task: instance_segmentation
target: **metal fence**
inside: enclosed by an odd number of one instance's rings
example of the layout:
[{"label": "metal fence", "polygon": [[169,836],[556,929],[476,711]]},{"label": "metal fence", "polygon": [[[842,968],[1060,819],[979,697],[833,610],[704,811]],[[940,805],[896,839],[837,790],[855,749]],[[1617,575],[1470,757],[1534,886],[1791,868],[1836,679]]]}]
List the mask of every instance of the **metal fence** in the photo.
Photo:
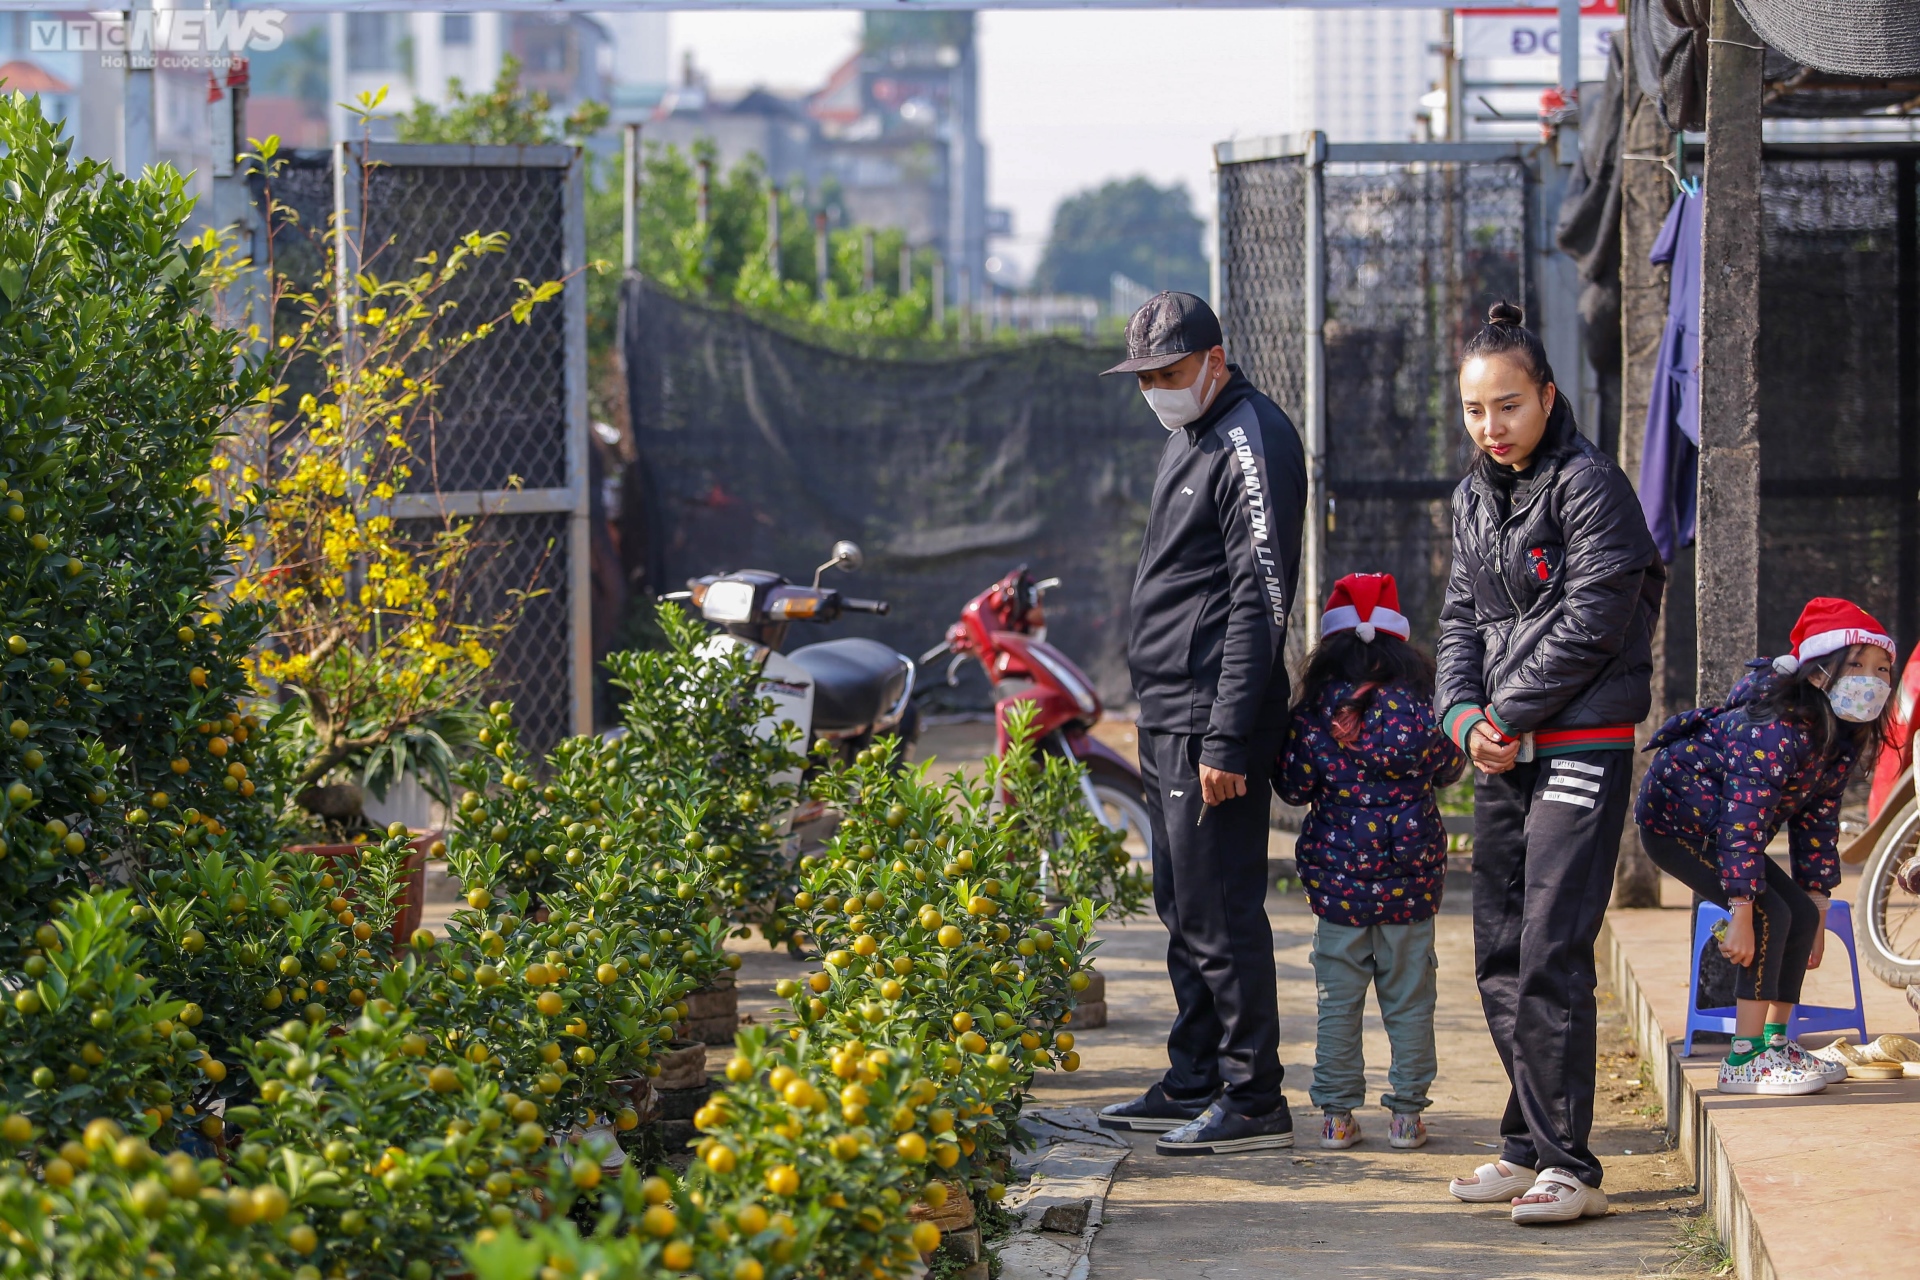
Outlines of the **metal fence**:
[{"label": "metal fence", "polygon": [[[391,512],[426,545],[447,516],[478,518],[478,562],[456,606],[469,620],[491,619],[525,592],[524,613],[495,658],[496,691],[514,701],[525,745],[542,754],[565,735],[592,731],[587,465],[585,253],[583,168],[575,148],[561,146],[491,147],[342,143],[332,151],[294,152],[272,179],[273,198],[284,214],[274,233],[275,268],[297,280],[314,279],[325,263],[324,235],[335,219],[346,229],[337,263],[343,299],[359,271],[390,279],[421,270],[428,254],[443,259],[469,233],[507,233],[506,251],[478,259],[443,295],[457,304],[456,323],[471,324],[505,313],[518,294],[517,281],[567,280],[561,300],[535,308],[527,324],[502,324],[478,347],[448,366],[431,425],[410,442],[418,459],[416,491],[396,496]],[[315,370],[295,369],[289,382],[314,377]]]},{"label": "metal fence", "polygon": [[1522,149],[1510,144],[1331,145],[1313,133],[1219,145],[1220,272],[1216,287],[1230,357],[1297,419],[1308,449],[1309,501],[1303,571],[1304,634],[1310,636],[1328,583],[1347,572],[1393,572],[1417,640],[1434,639],[1451,553],[1448,497],[1472,456],[1462,425],[1455,373],[1463,344],[1494,301],[1506,297],[1534,310],[1529,269],[1535,181]]}]

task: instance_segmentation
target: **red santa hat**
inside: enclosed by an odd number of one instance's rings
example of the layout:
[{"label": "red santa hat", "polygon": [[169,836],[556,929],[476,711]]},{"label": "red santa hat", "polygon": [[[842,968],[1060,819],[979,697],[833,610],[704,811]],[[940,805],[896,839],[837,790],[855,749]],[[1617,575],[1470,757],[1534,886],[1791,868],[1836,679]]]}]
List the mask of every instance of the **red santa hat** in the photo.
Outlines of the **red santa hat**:
[{"label": "red santa hat", "polygon": [[1840,598],[1817,597],[1807,603],[1791,632],[1792,651],[1775,658],[1772,666],[1783,674],[1793,674],[1803,664],[1856,645],[1866,644],[1883,648],[1891,657],[1895,652],[1895,645],[1885,627],[1857,605]]},{"label": "red santa hat", "polygon": [[1363,642],[1371,642],[1379,631],[1404,639],[1411,637],[1409,620],[1399,612],[1396,581],[1391,574],[1350,574],[1335,582],[1321,619],[1321,637],[1326,637],[1340,631],[1353,630]]}]

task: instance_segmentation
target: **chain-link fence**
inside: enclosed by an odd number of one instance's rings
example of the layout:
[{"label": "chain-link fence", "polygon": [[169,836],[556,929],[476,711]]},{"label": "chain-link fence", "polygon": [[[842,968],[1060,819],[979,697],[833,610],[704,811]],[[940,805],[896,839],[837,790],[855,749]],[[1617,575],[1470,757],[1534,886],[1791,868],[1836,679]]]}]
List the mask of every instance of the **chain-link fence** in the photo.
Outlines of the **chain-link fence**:
[{"label": "chain-link fence", "polygon": [[[520,617],[495,654],[493,695],[513,699],[526,746],[542,754],[569,733],[586,731],[590,682],[585,553],[585,322],[583,281],[570,279],[562,299],[534,308],[526,324],[504,320],[525,282],[557,280],[579,270],[584,259],[582,190],[577,155],[567,147],[408,146],[365,143],[287,154],[269,179],[254,179],[257,200],[269,185],[279,214],[272,231],[273,269],[297,282],[317,281],[328,264],[326,233],[336,219],[348,230],[339,241],[348,269],[390,280],[432,269],[473,234],[505,233],[503,251],[478,256],[440,296],[456,306],[446,324],[463,327],[501,319],[482,343],[447,366],[431,415],[408,441],[418,461],[412,492],[399,495],[392,510],[424,551],[448,518],[475,520],[476,554],[453,608],[462,620],[482,625],[513,611]],[[311,366],[290,370],[289,388],[296,397],[319,372]],[[279,323],[298,323],[290,302]]]},{"label": "chain-link fence", "polygon": [[1451,558],[1450,495],[1474,454],[1464,429],[1456,376],[1464,344],[1500,298],[1527,304],[1527,170],[1515,159],[1470,163],[1344,163],[1331,158],[1324,175],[1327,552],[1329,580],[1350,572],[1392,572],[1398,580],[1401,607],[1425,643],[1434,642]]},{"label": "chain-link fence", "polygon": [[1299,422],[1305,412],[1308,266],[1306,226],[1310,164],[1305,153],[1277,155],[1261,161],[1225,164],[1219,169],[1218,200],[1220,233],[1217,298],[1230,358],[1240,364],[1249,379]]},{"label": "chain-link fence", "polygon": [[1903,653],[1920,639],[1920,295],[1920,216],[1916,212],[1916,146],[1899,147],[1768,147],[1764,171],[1759,393],[1762,474],[1760,594],[1762,651],[1780,652],[1803,602],[1813,594],[1850,597],[1894,628]]},{"label": "chain-link fence", "polygon": [[1329,145],[1312,135],[1228,144],[1219,147],[1220,281],[1228,353],[1295,418],[1307,441],[1315,492],[1310,495],[1306,580],[1320,590],[1346,572],[1392,572],[1418,640],[1433,642],[1451,554],[1448,496],[1473,455],[1458,403],[1456,371],[1463,344],[1498,298],[1531,303],[1528,273],[1531,174],[1518,148],[1501,145]]}]

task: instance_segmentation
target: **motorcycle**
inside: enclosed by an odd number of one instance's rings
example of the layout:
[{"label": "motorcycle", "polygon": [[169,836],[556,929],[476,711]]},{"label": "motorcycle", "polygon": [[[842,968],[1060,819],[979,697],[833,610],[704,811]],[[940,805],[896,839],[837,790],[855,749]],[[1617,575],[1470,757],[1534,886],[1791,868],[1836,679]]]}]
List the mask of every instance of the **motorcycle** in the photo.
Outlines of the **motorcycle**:
[{"label": "motorcycle", "polygon": [[[799,728],[801,749],[823,738],[847,762],[879,736],[891,734],[899,739],[898,761],[918,735],[918,713],[912,702],[917,670],[914,661],[875,640],[853,637],[829,640],[782,652],[790,625],[796,622],[826,624],[852,612],[887,616],[888,602],[846,596],[819,583],[827,569],[856,570],[864,563],[861,549],[851,541],[837,541],[829,559],[815,570],[812,585],[803,587],[770,570],[745,570],[691,579],[687,591],[665,597],[687,601],[720,630],[708,645],[747,647],[761,670],[760,690],[775,706],[762,728],[769,735],[785,720]],[[795,814],[796,823],[811,815]]]},{"label": "motorcycle", "polygon": [[1057,577],[1035,581],[1023,564],[968,602],[942,642],[921,655],[917,665],[924,667],[944,656],[948,659],[946,681],[952,687],[964,662],[977,660],[996,694],[995,714],[999,749],[1007,748],[1007,715],[1023,701],[1037,706],[1034,724],[1040,751],[1080,761],[1085,767],[1081,786],[1089,807],[1109,829],[1125,831],[1127,852],[1137,861],[1151,863],[1151,830],[1142,778],[1136,766],[1089,733],[1102,717],[1103,708],[1092,681],[1063,652],[1046,642],[1044,593],[1061,585]]}]

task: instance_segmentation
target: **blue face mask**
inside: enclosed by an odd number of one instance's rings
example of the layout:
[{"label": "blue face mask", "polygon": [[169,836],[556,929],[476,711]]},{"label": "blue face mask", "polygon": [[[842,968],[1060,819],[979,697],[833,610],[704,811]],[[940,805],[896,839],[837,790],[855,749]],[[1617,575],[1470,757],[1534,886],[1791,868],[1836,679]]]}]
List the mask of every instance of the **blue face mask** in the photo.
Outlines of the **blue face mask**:
[{"label": "blue face mask", "polygon": [[1846,675],[1834,680],[1825,692],[1836,716],[1845,721],[1856,723],[1871,723],[1879,718],[1891,695],[1892,689],[1888,681],[1873,675]]}]

